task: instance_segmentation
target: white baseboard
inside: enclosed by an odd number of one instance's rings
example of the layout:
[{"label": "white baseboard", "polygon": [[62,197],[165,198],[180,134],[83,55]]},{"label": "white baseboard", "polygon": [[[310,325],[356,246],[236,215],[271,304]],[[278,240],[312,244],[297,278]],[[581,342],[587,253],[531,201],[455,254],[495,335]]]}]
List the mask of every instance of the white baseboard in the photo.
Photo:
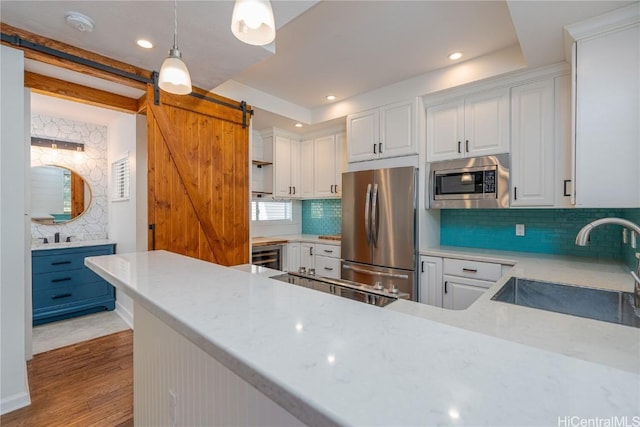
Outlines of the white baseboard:
[{"label": "white baseboard", "polygon": [[20,408],[27,406],[31,404],[30,396],[28,392],[23,392],[4,398],[0,402],[0,416]]},{"label": "white baseboard", "polygon": [[116,304],[115,313],[119,315],[126,324],[132,329],[133,329],[133,314],[117,301],[116,300]]}]

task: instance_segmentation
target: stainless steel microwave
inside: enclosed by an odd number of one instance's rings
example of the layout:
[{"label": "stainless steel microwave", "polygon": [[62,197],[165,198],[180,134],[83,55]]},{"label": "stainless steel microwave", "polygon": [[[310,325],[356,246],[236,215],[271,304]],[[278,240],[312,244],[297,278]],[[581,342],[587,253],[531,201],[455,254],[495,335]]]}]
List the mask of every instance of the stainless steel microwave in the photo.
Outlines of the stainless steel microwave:
[{"label": "stainless steel microwave", "polygon": [[509,188],[509,154],[504,154],[489,156],[484,156],[431,163],[430,168],[430,200],[429,204],[430,208],[442,209],[451,208],[508,208],[510,199]]}]

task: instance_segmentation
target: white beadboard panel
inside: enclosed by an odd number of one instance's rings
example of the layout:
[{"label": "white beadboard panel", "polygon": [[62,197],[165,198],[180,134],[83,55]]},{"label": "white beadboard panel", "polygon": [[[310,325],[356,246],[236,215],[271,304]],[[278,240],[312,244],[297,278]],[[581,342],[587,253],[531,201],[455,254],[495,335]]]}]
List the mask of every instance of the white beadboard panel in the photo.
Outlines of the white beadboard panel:
[{"label": "white beadboard panel", "polygon": [[[245,381],[138,304],[135,306],[134,353],[134,425],[142,426],[303,426],[302,422],[251,386]],[[171,406],[170,391],[176,394],[175,412]]]}]

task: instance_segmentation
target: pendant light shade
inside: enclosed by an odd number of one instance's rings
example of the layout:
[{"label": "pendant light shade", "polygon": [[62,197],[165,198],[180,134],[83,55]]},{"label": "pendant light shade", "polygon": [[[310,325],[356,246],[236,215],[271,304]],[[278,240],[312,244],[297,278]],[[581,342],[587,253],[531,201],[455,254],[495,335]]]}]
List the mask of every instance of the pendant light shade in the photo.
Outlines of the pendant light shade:
[{"label": "pendant light shade", "polygon": [[276,35],[274,18],[272,8],[269,0],[236,0],[235,3],[232,16],[231,29],[236,38],[250,45],[265,45],[274,41]]},{"label": "pendant light shade", "polygon": [[170,93],[180,95],[186,95],[192,92],[191,78],[188,70],[181,58],[182,55],[177,46],[177,0],[174,0],[174,39],[173,48],[169,50],[169,56],[163,61],[159,75],[158,86],[163,90]]}]

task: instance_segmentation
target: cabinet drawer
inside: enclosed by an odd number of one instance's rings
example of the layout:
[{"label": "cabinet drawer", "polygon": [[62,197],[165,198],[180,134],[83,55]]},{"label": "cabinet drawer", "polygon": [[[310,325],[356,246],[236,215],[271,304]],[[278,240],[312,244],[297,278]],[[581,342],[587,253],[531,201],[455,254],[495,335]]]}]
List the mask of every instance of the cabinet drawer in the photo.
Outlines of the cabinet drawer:
[{"label": "cabinet drawer", "polygon": [[40,290],[33,294],[33,310],[38,309],[74,303],[97,297],[109,296],[113,289],[107,282],[103,281],[88,283],[80,285],[72,285],[58,286]]},{"label": "cabinet drawer", "polygon": [[43,255],[32,253],[32,269],[33,273],[42,273],[63,271],[64,270],[79,269],[84,267],[84,258],[86,257],[113,254],[113,246],[106,246],[104,247],[96,247],[88,249],[84,248],[77,248],[82,250],[78,251],[70,250],[51,250],[56,253]]},{"label": "cabinet drawer", "polygon": [[318,255],[315,259],[315,268],[317,276],[322,276],[330,278],[340,278],[340,259],[324,256]]},{"label": "cabinet drawer", "polygon": [[443,274],[472,278],[482,280],[497,281],[501,276],[501,264],[455,259],[445,258],[443,265]]},{"label": "cabinet drawer", "polygon": [[33,291],[38,291],[50,288],[58,288],[68,286],[77,286],[92,282],[102,281],[103,279],[95,273],[87,268],[47,273],[33,274],[33,280],[32,287]]},{"label": "cabinet drawer", "polygon": [[315,245],[316,250],[315,254],[318,256],[322,256],[336,258],[340,259],[341,255],[341,247],[337,245],[319,244]]}]

